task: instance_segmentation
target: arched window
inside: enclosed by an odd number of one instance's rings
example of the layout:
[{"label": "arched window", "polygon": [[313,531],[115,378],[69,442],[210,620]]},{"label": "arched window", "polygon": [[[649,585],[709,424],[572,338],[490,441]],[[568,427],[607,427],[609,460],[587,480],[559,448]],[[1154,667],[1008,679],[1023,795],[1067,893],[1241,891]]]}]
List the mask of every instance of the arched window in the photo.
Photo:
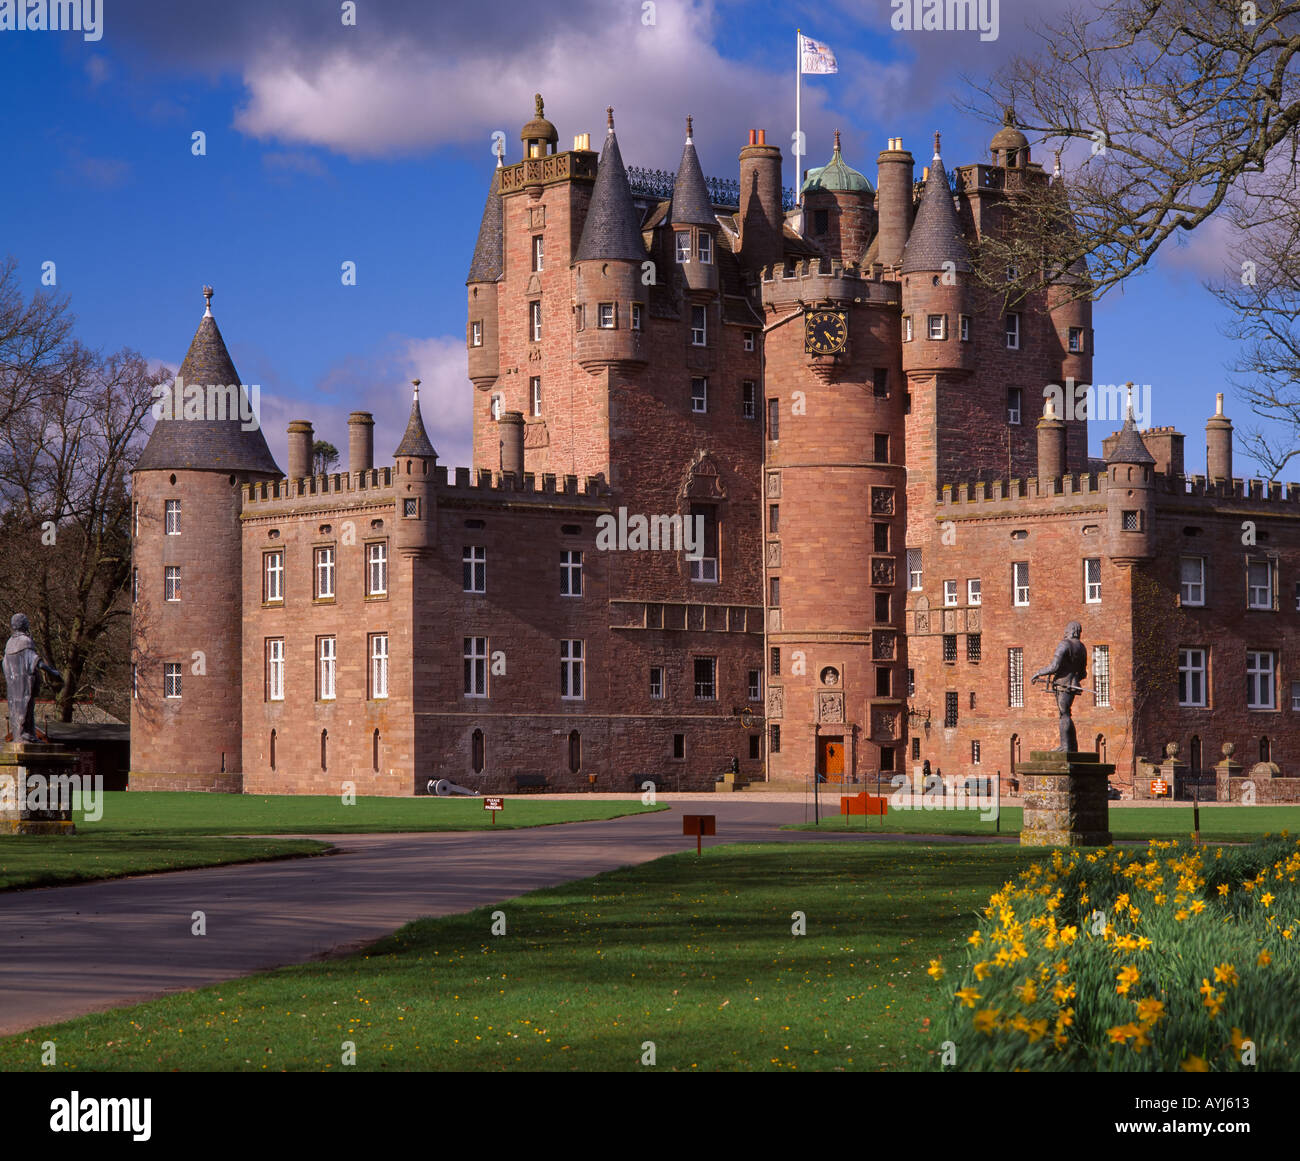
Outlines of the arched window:
[{"label": "arched window", "polygon": [[1259,748],[1259,760],[1262,762],[1271,762],[1271,744],[1268,736],[1261,736]]},{"label": "arched window", "polygon": [[575,730],[570,732],[568,739],[569,767],[571,773],[579,773],[581,766],[581,737],[579,732]]},{"label": "arched window", "polygon": [[485,767],[485,761],[486,753],[484,732],[480,729],[474,729],[471,738],[471,755],[473,772],[477,774],[482,773]]},{"label": "arched window", "polygon": [[328,730],[322,729],[320,737],[320,766],[323,772],[328,769],[327,758]]},{"label": "arched window", "polygon": [[277,731],[272,729],[270,735],[269,752],[270,768],[275,771],[276,765],[276,753]]},{"label": "arched window", "polygon": [[1099,733],[1095,739],[1094,747],[1095,751],[1098,755],[1098,762],[1106,762],[1106,741],[1104,735]]},{"label": "arched window", "polygon": [[374,773],[379,773],[380,741],[380,732],[377,728],[373,731],[372,740],[372,769]]},{"label": "arched window", "polygon": [[1189,752],[1189,760],[1191,771],[1200,771],[1203,767],[1203,760],[1202,743],[1199,735],[1193,735],[1190,741]]}]

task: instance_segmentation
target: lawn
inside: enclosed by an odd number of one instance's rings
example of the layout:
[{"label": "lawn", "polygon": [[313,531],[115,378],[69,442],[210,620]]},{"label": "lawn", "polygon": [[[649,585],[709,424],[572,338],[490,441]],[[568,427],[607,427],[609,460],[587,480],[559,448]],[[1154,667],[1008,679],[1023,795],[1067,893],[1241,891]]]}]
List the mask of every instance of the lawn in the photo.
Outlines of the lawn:
[{"label": "lawn", "polygon": [[[733,844],[676,855],[523,896],[497,907],[411,924],[357,956],[298,965],[0,1040],[0,1071],[40,1068],[40,1043],[55,1040],[59,1067],[68,1070],[343,1070],[344,1042],[355,1044],[355,1067],[366,1070],[639,1070],[649,1041],[654,1042],[658,1070],[928,1069],[937,1037],[929,1029],[950,1000],[925,974],[929,960],[956,953],[973,925],[973,912],[1035,856],[1014,846]],[[491,935],[493,911],[505,912],[506,934]],[[806,935],[792,935],[793,912],[805,915]]]},{"label": "lawn", "polygon": [[[997,834],[995,820],[984,821],[978,810],[891,810],[887,816],[842,816],[836,813],[824,814],[819,825],[812,822],[786,825],[783,829],[795,830],[854,831],[923,834],[983,835]],[[1285,831],[1300,832],[1300,806],[1200,806],[1201,837],[1206,841],[1236,841]],[[1193,824],[1193,807],[1114,807],[1109,812],[1112,835],[1115,840],[1141,840],[1151,837],[1165,838],[1190,836]],[[1019,835],[1023,813],[1019,807],[1002,807],[1000,817],[1000,834]],[[830,802],[831,811],[838,811],[838,797]]]}]

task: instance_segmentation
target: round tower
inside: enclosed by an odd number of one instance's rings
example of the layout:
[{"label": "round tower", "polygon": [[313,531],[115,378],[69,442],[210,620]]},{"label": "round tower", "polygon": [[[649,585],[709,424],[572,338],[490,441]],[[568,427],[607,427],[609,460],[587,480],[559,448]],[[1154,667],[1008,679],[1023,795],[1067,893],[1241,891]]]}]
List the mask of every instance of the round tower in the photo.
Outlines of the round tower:
[{"label": "round tower", "polygon": [[1108,554],[1118,566],[1126,567],[1154,556],[1154,458],[1146,448],[1134,425],[1130,398],[1124,424],[1106,459],[1108,484],[1107,489],[1107,534]]},{"label": "round tower", "polygon": [[1206,422],[1207,476],[1208,481],[1221,480],[1231,481],[1233,477],[1233,450],[1232,446],[1233,426],[1229,418],[1224,413],[1224,393],[1216,393],[1216,413]]},{"label": "round tower", "polygon": [[134,695],[131,707],[131,788],[240,791],[242,784],[242,711],[243,551],[240,518],[242,485],[282,477],[260,430],[256,391],[242,384],[211,311],[211,287],[205,287],[206,308],[169,396],[159,401],[156,424],[132,474],[133,529],[132,550],[137,590],[131,625]]},{"label": "round tower", "polygon": [[802,188],[805,208],[804,233],[827,256],[846,265],[859,264],[876,229],[875,193],[866,177],[846,164],[842,156],[839,129],[834,134],[832,159],[824,166],[810,170]]},{"label": "round tower", "polygon": [[690,296],[694,301],[706,301],[718,292],[718,262],[716,252],[718,225],[693,140],[693,118],[688,115],[684,148],[675,179],[669,213],[674,245],[674,259]]},{"label": "round tower", "polygon": [[467,281],[467,328],[468,376],[477,390],[488,391],[496,382],[500,374],[499,349],[498,282],[503,272],[504,221],[500,184],[502,157],[498,153],[498,159],[485,204]]},{"label": "round tower", "polygon": [[394,480],[396,499],[394,543],[397,553],[404,558],[423,556],[434,545],[436,532],[436,493],[434,489],[434,470],[437,454],[426,432],[419,401],[419,388],[421,380],[412,380],[413,392],[410,416],[403,437],[394,453]]},{"label": "round tower", "polygon": [[899,265],[912,226],[914,207],[913,203],[914,161],[912,154],[903,148],[901,138],[890,138],[888,148],[878,155],[878,183],[877,206],[879,226],[878,235],[877,260],[887,267]]}]

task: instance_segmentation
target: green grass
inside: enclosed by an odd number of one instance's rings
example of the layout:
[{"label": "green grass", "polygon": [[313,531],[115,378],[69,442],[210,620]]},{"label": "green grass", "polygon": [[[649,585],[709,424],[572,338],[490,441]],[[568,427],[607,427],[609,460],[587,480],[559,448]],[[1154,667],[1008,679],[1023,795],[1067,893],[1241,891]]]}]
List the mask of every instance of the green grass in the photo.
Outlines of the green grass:
[{"label": "green grass", "polygon": [[[995,835],[995,821],[983,821],[978,810],[892,810],[883,819],[873,816],[824,815],[820,824],[804,823],[786,825],[788,830],[859,831],[923,834]],[[1300,806],[1201,806],[1200,811],[1201,835],[1204,841],[1236,841],[1284,831],[1300,832]],[[1118,841],[1191,836],[1193,821],[1193,807],[1114,807],[1109,812],[1112,837]],[[1002,807],[999,833],[1018,836],[1022,821],[1021,807]],[[838,798],[830,808],[838,810]]]},{"label": "green grass", "polygon": [[[481,799],[422,797],[359,797],[353,805],[344,805],[339,796],[263,796],[176,792],[135,792],[106,793],[102,820],[84,825],[86,833],[258,834],[317,834],[461,831],[487,827],[516,828],[612,818],[630,814],[668,809],[662,805],[647,807],[632,795],[625,801],[559,801],[538,797],[508,797],[494,824]],[[84,826],[78,817],[78,831]]]},{"label": "green grass", "polygon": [[308,840],[271,839],[96,833],[92,830],[72,836],[6,836],[0,839],[0,890],[60,885],[151,872],[177,870],[315,854],[329,850],[329,845]]},{"label": "green grass", "polygon": [[[925,974],[929,960],[954,953],[971,930],[974,910],[1036,856],[1017,847],[801,844],[734,844],[676,855],[531,894],[468,914],[418,921],[356,956],[298,965],[0,1040],[0,1071],[40,1068],[40,1043],[55,1040],[60,1068],[70,1070],[340,1070],[343,1041],[356,1044],[356,1068],[367,1070],[640,1070],[644,1041],[655,1042],[657,1070],[908,1069],[927,1068],[938,1038],[929,1028],[950,1002]],[[494,910],[505,911],[507,935],[489,934]],[[795,910],[806,914],[807,935],[790,933]]]}]

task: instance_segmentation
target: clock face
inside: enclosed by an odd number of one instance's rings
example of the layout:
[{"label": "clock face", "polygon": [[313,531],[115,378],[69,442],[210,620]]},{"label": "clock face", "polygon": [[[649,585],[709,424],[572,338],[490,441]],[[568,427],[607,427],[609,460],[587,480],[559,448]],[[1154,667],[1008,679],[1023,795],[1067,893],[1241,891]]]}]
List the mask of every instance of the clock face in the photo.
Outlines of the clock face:
[{"label": "clock face", "polygon": [[848,332],[846,319],[843,313],[829,310],[809,311],[805,317],[805,347],[806,353],[826,355],[843,351],[847,342]]}]

